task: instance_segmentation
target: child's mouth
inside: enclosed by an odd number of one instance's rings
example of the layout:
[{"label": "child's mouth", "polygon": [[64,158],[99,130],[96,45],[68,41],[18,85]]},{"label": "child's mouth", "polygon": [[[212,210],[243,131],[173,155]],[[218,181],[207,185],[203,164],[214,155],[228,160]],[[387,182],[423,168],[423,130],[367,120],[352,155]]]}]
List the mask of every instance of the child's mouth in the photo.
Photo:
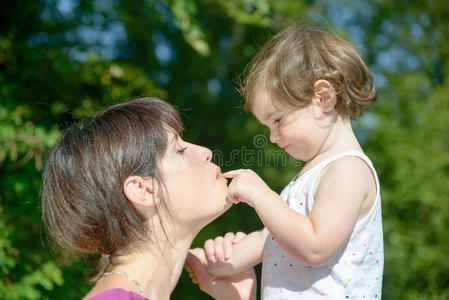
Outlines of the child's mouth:
[{"label": "child's mouth", "polygon": [[217,179],[220,178],[226,178],[222,175],[224,174],[220,171],[217,175],[216,179],[217,177]]}]

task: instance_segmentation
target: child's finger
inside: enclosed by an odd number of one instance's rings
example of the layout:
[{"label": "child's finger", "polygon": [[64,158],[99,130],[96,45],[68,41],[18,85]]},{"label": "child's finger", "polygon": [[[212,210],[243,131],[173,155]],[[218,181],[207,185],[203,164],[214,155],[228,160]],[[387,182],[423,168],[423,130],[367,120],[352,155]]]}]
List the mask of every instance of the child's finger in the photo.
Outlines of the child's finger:
[{"label": "child's finger", "polygon": [[235,169],[237,170],[233,170],[223,173],[223,176],[227,178],[232,178],[240,174],[246,170],[242,169]]},{"label": "child's finger", "polygon": [[239,197],[238,193],[235,193],[231,187],[230,189],[228,189],[227,197],[228,201],[233,202],[231,203],[236,204],[240,202],[241,202]]},{"label": "child's finger", "polygon": [[240,202],[238,191],[235,187],[234,181],[232,181],[228,187],[227,194],[227,198],[229,202],[236,204]]},{"label": "child's finger", "polygon": [[232,205],[233,204],[237,204],[233,202],[230,197],[226,197],[226,201],[230,203]]},{"label": "child's finger", "polygon": [[232,197],[228,195],[226,198],[228,202],[229,202],[233,204],[238,204],[240,202],[237,197]]},{"label": "child's finger", "polygon": [[215,254],[215,245],[214,240],[210,239],[207,239],[204,245],[204,250],[206,257],[206,258],[209,262],[214,264],[217,262]]}]

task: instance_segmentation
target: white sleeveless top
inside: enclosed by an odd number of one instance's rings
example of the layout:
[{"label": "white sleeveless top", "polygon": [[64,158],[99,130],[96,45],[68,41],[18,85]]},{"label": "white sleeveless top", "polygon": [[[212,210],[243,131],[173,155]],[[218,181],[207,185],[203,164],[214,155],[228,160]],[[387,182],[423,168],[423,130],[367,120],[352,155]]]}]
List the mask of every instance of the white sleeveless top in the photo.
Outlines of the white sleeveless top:
[{"label": "white sleeveless top", "polygon": [[307,216],[311,213],[314,202],[314,185],[321,171],[332,162],[344,156],[355,156],[361,158],[370,168],[376,180],[377,192],[376,200],[373,206],[366,216],[357,222],[349,239],[340,252],[328,263],[320,267],[314,267],[308,266],[296,260],[279,246],[275,239],[269,234],[265,244],[263,261],[261,295],[263,299],[380,299],[381,295],[383,267],[384,260],[381,209],[381,201],[377,174],[370,159],[362,153],[355,151],[348,151],[336,155],[325,160],[306,172],[297,179],[292,180],[284,189],[281,194],[282,199],[294,210]]}]

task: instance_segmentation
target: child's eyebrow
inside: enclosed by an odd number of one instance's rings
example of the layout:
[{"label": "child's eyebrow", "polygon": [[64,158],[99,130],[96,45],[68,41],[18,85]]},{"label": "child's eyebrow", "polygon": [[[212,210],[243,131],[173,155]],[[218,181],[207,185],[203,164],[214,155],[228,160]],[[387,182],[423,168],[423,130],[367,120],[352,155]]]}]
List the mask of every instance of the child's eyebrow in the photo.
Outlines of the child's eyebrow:
[{"label": "child's eyebrow", "polygon": [[276,112],[277,111],[273,111],[269,113],[265,116],[265,120],[269,120]]}]

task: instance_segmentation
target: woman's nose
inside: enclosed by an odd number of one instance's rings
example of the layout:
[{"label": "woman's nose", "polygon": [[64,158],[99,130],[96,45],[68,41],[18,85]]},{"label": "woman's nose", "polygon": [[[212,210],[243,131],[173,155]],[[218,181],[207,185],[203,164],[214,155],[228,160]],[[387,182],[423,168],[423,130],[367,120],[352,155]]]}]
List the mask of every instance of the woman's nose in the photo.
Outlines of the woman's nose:
[{"label": "woman's nose", "polygon": [[203,147],[202,148],[202,161],[206,162],[210,162],[212,158],[212,151],[210,149]]}]

